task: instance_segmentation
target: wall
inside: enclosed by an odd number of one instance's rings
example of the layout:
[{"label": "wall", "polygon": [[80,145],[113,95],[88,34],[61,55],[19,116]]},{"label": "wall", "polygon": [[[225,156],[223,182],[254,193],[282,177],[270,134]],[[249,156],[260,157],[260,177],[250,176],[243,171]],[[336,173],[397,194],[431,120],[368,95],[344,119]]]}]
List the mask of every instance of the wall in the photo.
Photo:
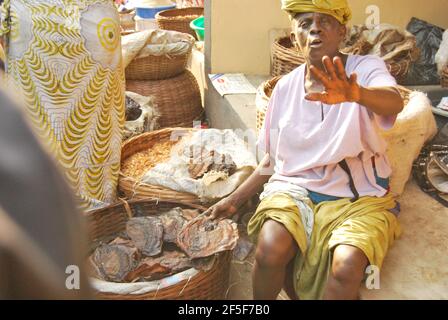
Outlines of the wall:
[{"label": "wall", "polygon": [[[211,35],[207,44],[209,57],[205,58],[211,64],[208,66],[211,73],[232,72],[240,72],[248,74],[268,74],[270,67],[270,34],[273,29],[289,28],[289,20],[286,14],[280,10],[280,0],[208,0]],[[446,16],[448,9],[448,0],[376,0],[372,1],[366,0],[349,0],[353,13],[352,24],[364,23],[367,16],[365,12],[367,5],[374,4],[380,8],[381,22],[390,23],[405,28],[411,17],[415,16],[444,28],[448,28],[448,20]]]}]

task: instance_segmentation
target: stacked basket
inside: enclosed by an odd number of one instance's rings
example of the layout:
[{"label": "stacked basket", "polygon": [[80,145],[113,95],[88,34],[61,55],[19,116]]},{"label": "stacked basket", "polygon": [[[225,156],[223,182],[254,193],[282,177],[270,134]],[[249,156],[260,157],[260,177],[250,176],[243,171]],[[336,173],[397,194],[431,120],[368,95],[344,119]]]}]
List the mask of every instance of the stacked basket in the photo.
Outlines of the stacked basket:
[{"label": "stacked basket", "polygon": [[155,17],[158,25],[160,29],[177,31],[180,32],[187,33],[197,38],[196,33],[190,27],[190,22],[198,18],[203,15],[204,9],[200,7],[188,7],[190,8],[185,8],[165,10],[157,13]]},{"label": "stacked basket", "polygon": [[277,76],[284,75],[290,72],[305,62],[303,55],[294,47],[291,41],[290,37],[280,37],[273,43],[272,50],[272,61],[271,76]]},{"label": "stacked basket", "polygon": [[135,92],[143,96],[152,96],[155,105],[160,115],[158,123],[160,128],[171,127],[193,127],[193,122],[201,119],[203,111],[200,90],[196,79],[190,71],[186,70],[186,66],[195,40],[192,36],[185,34],[181,34],[188,38],[190,45],[188,51],[175,55],[166,54],[160,55],[151,55],[141,58],[134,59],[126,68],[126,87],[127,91]]}]

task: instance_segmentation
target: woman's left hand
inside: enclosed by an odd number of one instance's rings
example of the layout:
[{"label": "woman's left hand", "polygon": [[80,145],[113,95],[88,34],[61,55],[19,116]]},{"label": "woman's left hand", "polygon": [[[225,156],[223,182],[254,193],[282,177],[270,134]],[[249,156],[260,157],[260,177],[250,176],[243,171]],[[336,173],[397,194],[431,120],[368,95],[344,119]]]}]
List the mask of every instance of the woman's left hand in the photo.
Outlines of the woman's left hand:
[{"label": "woman's left hand", "polygon": [[347,77],[342,61],[340,57],[335,57],[332,62],[328,56],[324,56],[323,61],[326,71],[325,72],[313,66],[310,66],[310,70],[313,76],[321,82],[325,86],[325,91],[320,93],[310,93],[306,95],[305,99],[312,101],[319,101],[328,104],[337,104],[345,102],[358,102],[361,97],[361,88],[357,82],[357,76],[355,73],[351,74],[350,78]]}]

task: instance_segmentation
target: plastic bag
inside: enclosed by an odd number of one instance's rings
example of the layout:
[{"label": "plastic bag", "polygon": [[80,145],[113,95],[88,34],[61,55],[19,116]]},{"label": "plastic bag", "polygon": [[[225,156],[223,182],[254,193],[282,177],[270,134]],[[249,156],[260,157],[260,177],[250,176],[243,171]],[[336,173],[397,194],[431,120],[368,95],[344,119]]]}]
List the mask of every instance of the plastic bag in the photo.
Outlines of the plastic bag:
[{"label": "plastic bag", "polygon": [[154,108],[153,97],[145,97],[140,95],[133,92],[127,91],[126,96],[130,98],[136,102],[140,107],[141,113],[137,120],[127,121],[126,120],[123,132],[123,141],[141,133],[148,132],[155,130],[158,126],[157,122],[160,116],[156,109]]},{"label": "plastic bag", "polygon": [[424,85],[439,84],[440,80],[437,72],[437,68],[435,60],[435,56],[440,46],[442,39],[443,29],[427,22],[413,17],[407,27],[407,30],[416,36],[417,44],[421,51],[420,58],[417,62],[413,64],[404,83],[407,85]]},{"label": "plastic bag", "polygon": [[435,59],[437,65],[437,69],[440,76],[442,73],[442,71],[445,66],[448,66],[448,30],[446,30],[443,35],[442,43],[441,44],[439,49],[436,54]]}]

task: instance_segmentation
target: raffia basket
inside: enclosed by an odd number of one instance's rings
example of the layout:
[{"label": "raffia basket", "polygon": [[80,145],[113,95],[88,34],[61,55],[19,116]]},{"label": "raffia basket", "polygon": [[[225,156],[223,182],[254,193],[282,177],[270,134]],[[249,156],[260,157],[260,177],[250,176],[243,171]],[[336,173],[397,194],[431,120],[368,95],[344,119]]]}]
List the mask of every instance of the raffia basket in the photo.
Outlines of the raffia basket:
[{"label": "raffia basket", "polygon": [[[201,204],[200,199],[194,194],[176,191],[162,187],[142,183],[133,178],[120,173],[118,185],[119,190],[125,195],[127,199],[140,199],[151,198],[158,199],[162,201],[174,201],[186,204]],[[122,147],[121,162],[122,163],[133,154],[149,149],[157,143],[172,140],[176,140],[184,135],[189,133],[197,129],[185,128],[167,128],[159,130],[141,134],[130,139],[125,142]]]},{"label": "raffia basket", "polygon": [[272,57],[271,76],[277,76],[284,75],[290,72],[305,62],[304,58],[300,52],[292,45],[290,37],[281,37],[276,40],[273,44],[272,49]]},{"label": "raffia basket", "polygon": [[[122,294],[96,291],[96,296],[101,299],[127,300],[211,300],[224,299],[228,288],[231,256],[230,252],[224,252],[218,254],[217,258],[211,270],[207,271],[199,271],[192,276],[175,284],[152,290],[142,294]],[[205,208],[197,205],[188,205],[180,203],[147,199],[145,200],[132,201],[115,204],[86,214],[88,232],[90,240],[90,248],[92,252],[101,242],[108,242],[116,237],[118,233],[125,230],[127,220],[133,216],[140,216],[153,215],[158,212],[178,207],[190,209],[198,209],[204,212]]]},{"label": "raffia basket", "polygon": [[203,112],[201,96],[199,87],[195,77],[190,71],[187,70],[183,73],[170,79],[149,81],[139,80],[127,80],[126,85],[126,89],[144,96],[152,96],[154,104],[160,115],[158,123],[160,128],[173,127],[193,127],[193,122],[200,119]]},{"label": "raffia basket", "polygon": [[176,31],[189,34],[196,38],[196,33],[190,27],[190,22],[204,14],[204,8],[198,7],[188,7],[190,8],[171,9],[158,12],[155,17],[158,25],[160,29]]},{"label": "raffia basket", "polygon": [[125,70],[126,80],[160,80],[172,78],[184,72],[186,69],[187,64],[191,51],[187,54],[172,56],[165,55],[159,56],[150,56],[142,58],[135,58],[126,68]]},{"label": "raffia basket", "polygon": [[188,51],[183,54],[177,55],[158,55],[160,56],[152,55],[141,58],[136,58],[125,68],[125,75],[127,80],[162,80],[172,78],[185,72],[188,61],[195,41],[193,37],[189,35],[185,35],[185,37],[190,38],[191,45]]},{"label": "raffia basket", "polygon": [[441,86],[445,88],[448,88],[448,65],[442,70],[441,79]]},{"label": "raffia basket", "polygon": [[271,96],[275,86],[282,76],[277,76],[273,78],[262,83],[257,90],[256,99],[256,126],[257,132],[262,128],[269,102]]},{"label": "raffia basket", "polygon": [[[257,90],[256,99],[256,108],[257,112],[256,117],[256,125],[257,133],[262,128],[267,110],[270,98],[275,87],[275,86],[282,77],[283,76],[278,76],[273,78],[262,83]],[[402,86],[397,86],[398,90],[399,90],[402,97],[405,105],[409,102],[410,96],[412,91]]]}]

